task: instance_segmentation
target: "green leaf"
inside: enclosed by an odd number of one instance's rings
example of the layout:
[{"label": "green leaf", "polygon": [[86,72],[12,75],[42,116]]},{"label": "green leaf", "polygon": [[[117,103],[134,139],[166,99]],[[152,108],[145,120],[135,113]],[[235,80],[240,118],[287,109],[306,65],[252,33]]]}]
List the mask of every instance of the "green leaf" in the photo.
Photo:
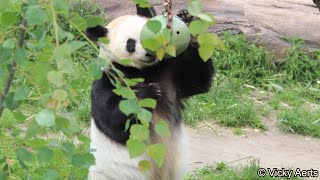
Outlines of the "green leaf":
[{"label": "green leaf", "polygon": [[149,157],[153,159],[159,168],[163,165],[164,161],[165,153],[165,146],[162,144],[153,144],[155,145],[151,145],[147,147],[146,151]]},{"label": "green leaf", "polygon": [[33,69],[37,69],[37,71],[31,71],[31,75],[30,75],[37,84],[42,84],[40,85],[46,86],[48,84],[47,77],[48,72],[49,72],[54,69],[50,66],[50,64],[46,62],[36,62],[34,66],[33,64]]},{"label": "green leaf", "polygon": [[156,51],[156,55],[160,61],[161,60],[164,58],[165,53],[165,49],[163,48],[161,48]]},{"label": "green leaf", "polygon": [[104,70],[107,65],[107,62],[104,60],[100,58],[98,58],[94,60],[89,64],[88,69],[89,72],[95,80],[101,78],[103,74],[103,68]]},{"label": "green leaf", "polygon": [[56,118],[56,123],[55,123],[57,128],[60,130],[66,131],[64,130],[70,126],[70,121],[66,118],[59,116],[57,117]]},{"label": "green leaf", "polygon": [[189,11],[190,15],[194,16],[198,16],[201,12],[201,4],[199,0],[192,0],[189,4],[188,9],[188,13]]},{"label": "green leaf", "polygon": [[131,126],[130,131],[130,139],[139,140],[147,140],[149,138],[150,134],[150,133],[149,129],[142,125],[136,124],[135,124]]},{"label": "green leaf", "polygon": [[70,44],[74,52],[75,51],[76,51],[87,45],[89,43],[82,41],[72,41],[68,44]]},{"label": "green leaf", "polygon": [[161,31],[162,26],[161,22],[157,20],[150,20],[148,21],[147,22],[147,28],[155,34],[156,34]]},{"label": "green leaf", "polygon": [[10,1],[8,0],[0,0],[0,13],[5,12],[10,6]]},{"label": "green leaf", "polygon": [[16,13],[12,12],[6,12],[2,14],[1,17],[1,26],[5,27],[10,26],[16,23],[17,23],[17,17]]},{"label": "green leaf", "polygon": [[[9,50],[10,48],[10,51],[14,48],[16,43],[16,39],[14,38],[11,38],[7,39],[3,42],[2,47],[8,49]],[[0,49],[0,55],[2,53],[1,50],[1,46]],[[1,60],[0,63],[1,65]]]},{"label": "green leaf", "polygon": [[18,122],[21,123],[23,123],[27,118],[23,113],[16,111],[17,112],[13,112],[14,119]]},{"label": "green leaf", "polygon": [[46,110],[43,110],[37,114],[36,118],[36,122],[41,126],[46,127],[51,127],[55,125],[55,116],[53,112],[49,110],[44,109]]},{"label": "green leaf", "polygon": [[26,13],[26,18],[28,22],[28,25],[32,26],[35,25],[40,25],[45,23],[48,19],[47,13],[43,10],[41,8],[39,5],[30,5],[32,6],[28,6]]},{"label": "green leaf", "polygon": [[57,71],[50,71],[47,76],[49,82],[50,82],[56,86],[57,87],[62,87],[65,83],[64,78],[62,73]]},{"label": "green leaf", "polygon": [[8,180],[9,178],[9,172],[3,171],[4,172],[0,172],[0,180]]},{"label": "green leaf", "polygon": [[160,35],[156,36],[156,38],[160,43],[161,41],[163,46],[168,44],[171,40],[171,34],[169,29],[166,28],[162,30]]},{"label": "green leaf", "polygon": [[87,27],[87,23],[86,19],[82,18],[78,13],[75,13],[71,18],[70,20],[74,26],[78,27],[81,31],[85,31]]},{"label": "green leaf", "polygon": [[114,93],[126,99],[135,99],[136,96],[132,90],[126,87],[121,87],[117,89],[114,89],[113,91]]},{"label": "green leaf", "polygon": [[134,62],[132,61],[134,60],[128,59],[124,59],[122,60],[121,60],[117,63],[124,65],[128,65]]},{"label": "green leaf", "polygon": [[12,53],[10,49],[4,48],[0,46],[0,65],[4,64],[5,63],[10,60],[11,56],[12,58]]},{"label": "green leaf", "polygon": [[101,17],[89,15],[89,16],[86,17],[87,24],[88,28],[98,26],[96,25],[100,25],[104,24],[104,21]]},{"label": "green leaf", "polygon": [[52,97],[58,101],[63,101],[67,99],[68,95],[68,94],[65,90],[59,89],[58,89],[54,91]]},{"label": "green leaf", "polygon": [[212,56],[214,52],[214,46],[211,44],[203,44],[205,45],[200,45],[199,50],[200,57],[204,60],[204,62],[208,61]]},{"label": "green leaf", "polygon": [[41,163],[46,163],[50,161],[53,157],[54,156],[54,152],[50,149],[46,147],[40,147],[39,149],[38,147],[37,154],[37,161]]},{"label": "green leaf", "polygon": [[126,142],[129,152],[130,158],[134,158],[139,156],[143,154],[146,148],[146,146],[143,142],[139,140],[130,139]]},{"label": "green leaf", "polygon": [[194,20],[196,21],[192,21],[190,25],[189,24],[190,33],[194,36],[201,34],[208,31],[209,24],[208,23],[208,22],[200,20]]},{"label": "green leaf", "polygon": [[95,164],[95,160],[92,154],[88,153],[82,153],[84,154],[77,153],[72,156],[72,165],[76,167],[78,167],[89,168],[90,166]]},{"label": "green leaf", "polygon": [[16,48],[14,58],[15,56],[15,58],[17,65],[19,65],[21,67],[25,67],[27,63],[28,58],[27,51],[25,48]]},{"label": "green leaf", "polygon": [[128,119],[125,124],[125,132],[127,132],[129,130],[130,126],[130,120]]},{"label": "green leaf", "polygon": [[29,162],[33,160],[33,154],[29,152],[26,148],[20,148],[16,151],[17,159],[23,161],[27,161]]},{"label": "green leaf", "polygon": [[14,94],[14,101],[22,101],[27,99],[31,91],[28,87],[24,87],[20,86],[22,87],[18,87]]},{"label": "green leaf", "polygon": [[47,171],[43,174],[42,179],[45,180],[55,180],[59,179],[59,174],[54,170],[52,169]]},{"label": "green leaf", "polygon": [[139,101],[139,105],[142,107],[155,109],[154,108],[156,107],[157,101],[153,99],[149,98],[145,98],[147,99],[143,99]]},{"label": "green leaf", "polygon": [[72,156],[75,150],[75,145],[73,143],[67,142],[63,142],[61,146],[60,147],[60,148],[63,152],[66,157],[72,159]]},{"label": "green leaf", "polygon": [[141,111],[139,111],[137,115],[138,119],[144,122],[151,122],[152,117],[152,113],[149,111],[145,109],[141,109]]},{"label": "green leaf", "polygon": [[167,45],[165,50],[167,54],[168,54],[173,57],[176,57],[176,47],[172,44],[168,44],[170,45]]},{"label": "green leaf", "polygon": [[138,166],[140,170],[144,173],[148,172],[151,168],[151,163],[150,162],[146,160],[143,160],[139,162]]},{"label": "green leaf", "polygon": [[9,92],[11,93],[7,94],[6,98],[5,96],[4,107],[5,107],[11,110],[12,111],[18,108],[21,103],[21,101],[15,101],[14,98],[14,94],[13,92]]},{"label": "green leaf", "polygon": [[66,44],[63,44],[59,46],[55,47],[54,51],[54,55],[53,53],[55,59],[57,60],[64,59],[70,59],[71,57],[72,52],[73,50],[72,46],[68,43],[64,43]]},{"label": "green leaf", "polygon": [[161,120],[157,122],[155,126],[155,129],[156,133],[160,135],[160,136],[167,137],[171,135],[171,130],[170,132],[169,126],[167,122],[163,120]]},{"label": "green leaf", "polygon": [[60,59],[62,60],[58,60],[57,63],[58,68],[59,72],[69,74],[73,74],[74,72],[72,61],[71,59]]},{"label": "green leaf", "polygon": [[69,7],[67,3],[67,1],[63,0],[55,0],[53,1],[54,9],[60,13],[61,15],[61,13],[64,14],[69,14],[69,10],[68,7]]},{"label": "green leaf", "polygon": [[202,20],[209,22],[211,26],[214,26],[215,24],[215,20],[213,16],[211,14],[207,13],[202,13],[201,15],[200,13],[198,17]]},{"label": "green leaf", "polygon": [[143,48],[150,50],[154,52],[161,47],[161,46],[160,42],[155,39],[150,38],[148,39],[147,39],[144,41],[142,43]]},{"label": "green leaf", "polygon": [[126,115],[128,116],[128,115],[136,113],[139,109],[139,107],[138,103],[134,100],[122,100],[121,102],[120,100],[119,107],[121,111],[122,112]]},{"label": "green leaf", "polygon": [[98,38],[98,42],[102,43],[103,44],[109,44],[110,42],[110,40],[105,37],[100,37],[102,38]]}]

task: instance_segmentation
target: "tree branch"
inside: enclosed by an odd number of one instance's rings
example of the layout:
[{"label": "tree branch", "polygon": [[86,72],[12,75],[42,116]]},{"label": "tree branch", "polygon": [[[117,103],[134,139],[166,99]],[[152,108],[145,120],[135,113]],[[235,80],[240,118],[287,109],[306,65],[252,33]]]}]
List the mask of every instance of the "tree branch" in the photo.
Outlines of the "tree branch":
[{"label": "tree branch", "polygon": [[[0,95],[0,117],[1,119],[4,110],[4,106],[3,106],[5,98],[5,97],[8,93],[11,87],[14,77],[17,66],[16,61],[14,58],[9,71],[9,75],[8,77],[2,93]],[[25,40],[27,21],[24,19],[23,19],[20,25],[19,37],[16,46],[17,49],[21,49],[23,46]]]}]

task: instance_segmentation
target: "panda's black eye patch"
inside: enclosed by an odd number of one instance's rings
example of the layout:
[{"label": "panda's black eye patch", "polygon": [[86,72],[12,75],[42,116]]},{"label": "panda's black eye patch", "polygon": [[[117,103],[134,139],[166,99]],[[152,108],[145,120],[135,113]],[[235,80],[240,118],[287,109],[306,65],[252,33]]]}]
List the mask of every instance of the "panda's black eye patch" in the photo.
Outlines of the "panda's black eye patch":
[{"label": "panda's black eye patch", "polygon": [[126,48],[129,53],[131,53],[135,52],[136,44],[136,40],[131,38],[127,40]]}]

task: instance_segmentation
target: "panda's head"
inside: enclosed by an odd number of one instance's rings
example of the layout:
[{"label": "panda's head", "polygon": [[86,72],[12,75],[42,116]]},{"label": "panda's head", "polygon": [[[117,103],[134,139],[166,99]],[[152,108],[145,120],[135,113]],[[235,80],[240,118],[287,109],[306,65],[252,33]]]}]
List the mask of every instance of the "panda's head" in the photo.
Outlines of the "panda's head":
[{"label": "panda's head", "polygon": [[119,60],[127,59],[131,59],[133,63],[131,63],[126,66],[134,67],[140,69],[154,65],[158,63],[155,57],[151,56],[142,46],[140,39],[140,33],[143,27],[147,21],[152,15],[147,13],[151,10],[142,11],[138,9],[138,15],[127,15],[119,17],[110,22],[106,27],[98,26],[92,28],[88,28],[86,32],[87,35],[91,40],[96,41],[100,38],[107,38],[110,42],[107,44],[100,43],[100,57],[109,59],[110,61],[115,62]]}]

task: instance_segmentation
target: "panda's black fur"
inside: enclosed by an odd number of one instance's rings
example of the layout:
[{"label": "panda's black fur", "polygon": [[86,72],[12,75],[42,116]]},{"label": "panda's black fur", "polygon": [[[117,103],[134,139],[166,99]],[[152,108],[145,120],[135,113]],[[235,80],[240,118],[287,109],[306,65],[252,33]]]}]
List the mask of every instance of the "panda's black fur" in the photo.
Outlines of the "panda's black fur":
[{"label": "panda's black fur", "polygon": [[[215,71],[211,60],[204,62],[199,56],[197,44],[191,43],[184,53],[174,58],[166,59],[152,66],[140,69],[133,67],[123,66],[113,61],[114,66],[122,72],[126,78],[144,78],[145,82],[137,84],[134,88],[139,99],[152,98],[157,100],[157,105],[153,112],[169,123],[171,131],[179,131],[183,125],[181,111],[183,108],[183,100],[191,96],[207,92],[210,89]],[[121,146],[124,146],[129,137],[129,131],[124,131],[126,122],[128,117],[119,110],[119,102],[123,99],[113,92],[114,87],[107,73],[104,73],[101,79],[94,81],[91,93],[91,105],[92,117],[97,128],[107,137]],[[86,33],[90,39],[95,41],[99,38],[107,35],[108,30],[100,25],[96,27],[87,29]],[[155,12],[153,8],[151,10],[137,7],[138,15],[144,16],[150,18]],[[153,131],[153,127],[151,124],[151,134]],[[138,122],[131,119],[132,123]]]}]

